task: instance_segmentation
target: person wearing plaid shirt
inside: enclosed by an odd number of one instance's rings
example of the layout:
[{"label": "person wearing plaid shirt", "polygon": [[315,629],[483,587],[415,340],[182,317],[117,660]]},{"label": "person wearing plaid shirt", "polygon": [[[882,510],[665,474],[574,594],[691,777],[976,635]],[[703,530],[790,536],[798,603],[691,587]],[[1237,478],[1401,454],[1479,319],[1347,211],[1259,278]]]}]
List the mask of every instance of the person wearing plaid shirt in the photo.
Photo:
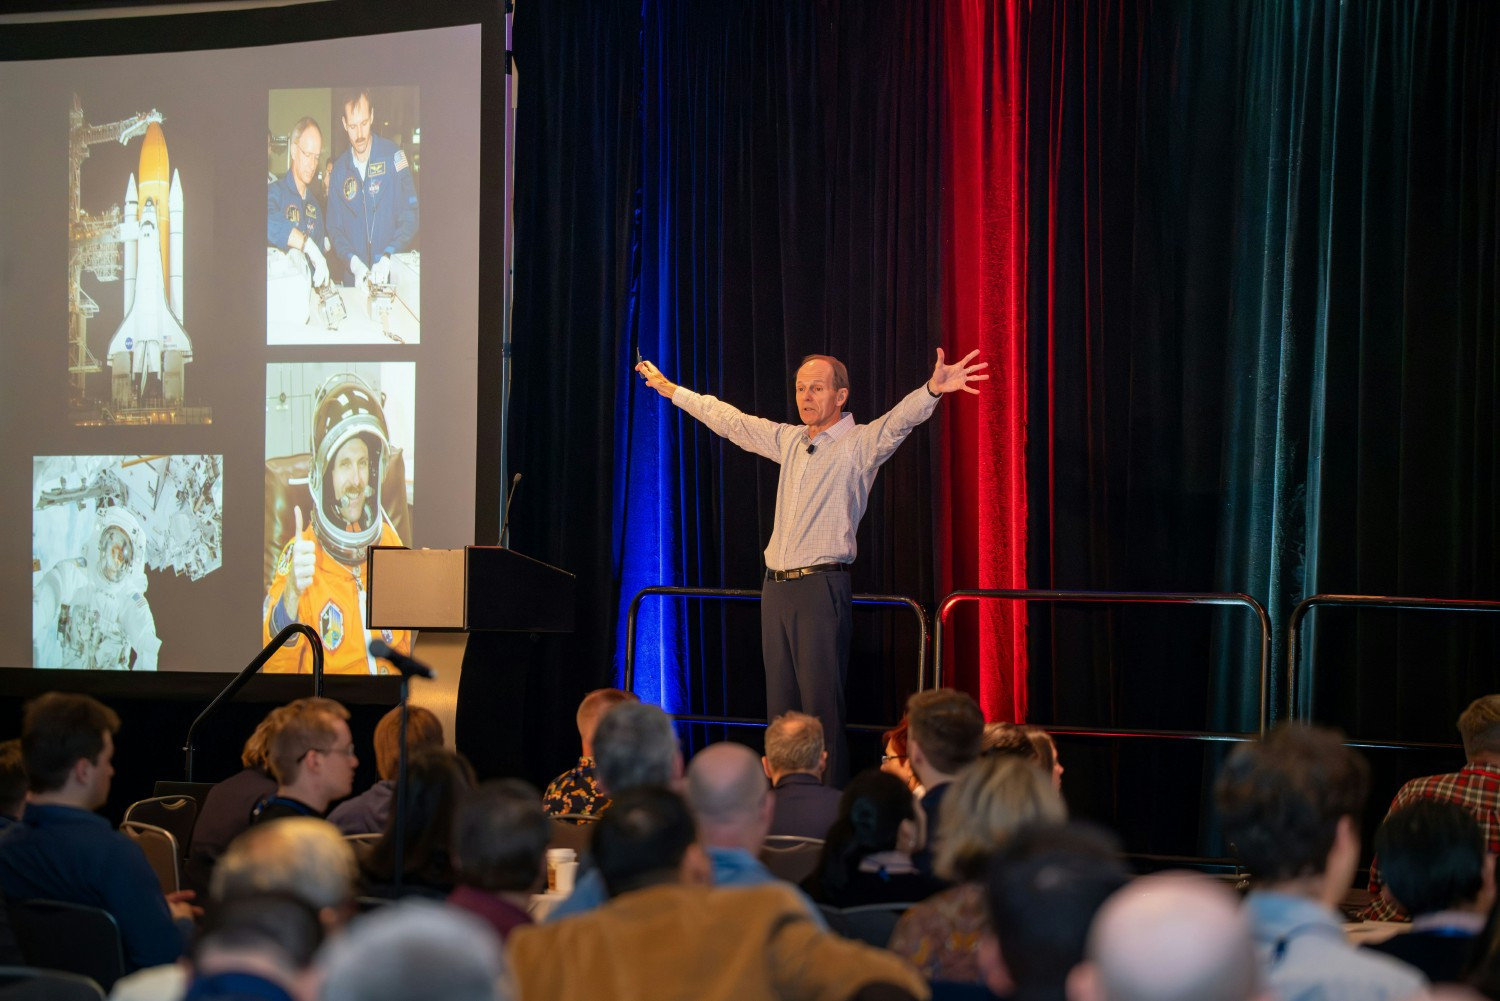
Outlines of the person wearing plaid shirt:
[{"label": "person wearing plaid shirt", "polygon": [[795,395],[802,426],[747,415],[727,403],[671,383],[650,361],[642,360],[635,366],[645,383],[723,438],[781,465],[772,534],[764,553],[766,572],[761,601],[762,643],[766,674],[768,718],[796,709],[820,717],[828,733],[830,783],[842,787],[849,775],[844,727],[844,688],[852,626],[852,594],[848,570],[856,556],[855,534],[878,470],[913,429],[931,416],[943,394],[960,390],[977,395],[972,383],[988,379],[987,362],[971,363],[979,351],[972,351],[956,364],[946,364],[941,347],[931,378],[876,421],[861,426],[841,410],[850,393],[847,368],[831,355],[808,355],[795,374]]},{"label": "person wearing plaid shirt", "polygon": [[[1488,854],[1500,854],[1500,695],[1486,695],[1477,699],[1466,708],[1457,722],[1468,762],[1457,772],[1415,778],[1404,784],[1393,800],[1387,816],[1421,800],[1432,800],[1457,804],[1473,813],[1484,833]],[[1365,920],[1404,921],[1410,917],[1385,895],[1379,869],[1379,858],[1371,860],[1369,879],[1370,902],[1361,915]]]}]

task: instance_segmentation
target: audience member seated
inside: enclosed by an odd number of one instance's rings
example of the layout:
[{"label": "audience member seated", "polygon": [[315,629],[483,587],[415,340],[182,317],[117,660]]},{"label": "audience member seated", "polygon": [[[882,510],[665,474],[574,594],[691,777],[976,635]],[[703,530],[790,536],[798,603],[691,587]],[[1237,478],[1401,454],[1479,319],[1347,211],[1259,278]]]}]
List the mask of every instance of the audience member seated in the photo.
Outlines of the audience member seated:
[{"label": "audience member seated", "polygon": [[934,864],[937,876],[958,884],[909,909],[898,922],[888,948],[914,962],[928,979],[976,984],[981,980],[976,949],[980,935],[986,926],[983,881],[987,863],[1023,826],[1036,823],[1057,824],[1066,819],[1066,807],[1046,776],[1037,766],[1014,756],[987,756],[965,769],[953,784],[937,821],[941,844]]},{"label": "audience member seated", "polygon": [[[470,914],[429,901],[408,900],[382,908],[359,919],[344,936],[326,946],[316,964],[322,980],[320,1001],[412,1001],[419,998],[435,1001],[512,1001],[515,997],[499,944],[486,926]],[[566,965],[567,959],[553,956],[553,961]]]},{"label": "audience member seated", "polygon": [[454,824],[453,851],[457,885],[447,902],[486,921],[503,942],[517,926],[532,923],[527,909],[531,894],[541,889],[545,872],[545,856],[551,832],[536,789],[522,780],[508,779],[483,783],[460,803]]},{"label": "audience member seated", "polygon": [[[1429,800],[1453,803],[1466,808],[1481,824],[1487,851],[1492,856],[1500,853],[1500,695],[1485,695],[1472,702],[1458,718],[1457,723],[1467,761],[1459,771],[1411,779],[1400,788],[1389,807],[1388,816],[1415,802]],[[1378,852],[1370,863],[1368,887],[1371,901],[1361,916],[1367,920],[1406,920],[1409,916],[1381,892],[1383,864]]]},{"label": "audience member seated", "polygon": [[600,721],[608,711],[625,702],[638,702],[636,695],[614,688],[604,688],[589,692],[580,703],[576,716],[576,724],[580,737],[581,755],[575,766],[552,780],[545,789],[542,800],[544,810],[551,815],[569,814],[596,817],[608,806],[609,800],[597,781],[594,739]]},{"label": "audience member seated", "polygon": [[885,952],[829,934],[813,922],[794,889],[783,883],[733,889],[709,888],[710,866],[698,842],[690,810],[678,794],[660,787],[640,787],[618,794],[595,828],[593,854],[612,899],[595,911],[567,921],[515,929],[510,940],[510,958],[521,998],[691,998],[695,1001],[772,1001],[926,998],[926,986],[908,965]]},{"label": "audience member seated", "polygon": [[988,921],[981,932],[978,949],[984,982],[991,992],[1014,1001],[1062,1001],[1070,972],[1083,960],[1090,927],[1102,904],[1129,881],[1116,839],[1099,829],[1079,824],[1034,825],[1017,832],[989,862],[984,884]]},{"label": "audience member seated", "polygon": [[1061,790],[1061,780],[1065,770],[1060,761],[1055,741],[1047,731],[1034,725],[1027,725],[1024,730],[1038,752],[1040,766],[1050,775],[1054,788]]},{"label": "audience member seated", "polygon": [[215,909],[193,947],[191,981],[182,1001],[313,1001],[317,994],[310,972],[312,960],[323,939],[323,929],[315,910],[293,894],[279,893],[244,897],[223,903]]},{"label": "audience member seated", "polygon": [[299,700],[286,707],[279,707],[266,715],[245,742],[241,752],[242,771],[211,786],[201,805],[193,830],[184,875],[187,885],[201,894],[206,893],[214,865],[232,840],[250,825],[252,812],[255,806],[275,792],[277,784],[270,772],[270,741],[286,711],[312,700]]},{"label": "audience member seated", "polygon": [[1384,861],[1385,893],[1413,918],[1411,930],[1369,947],[1415,966],[1433,982],[1457,981],[1468,965],[1474,945],[1494,898],[1494,857],[1486,855],[1483,833],[1477,820],[1460,805],[1433,800],[1420,800],[1389,815],[1377,831],[1374,848]]},{"label": "audience member seated", "polygon": [[1042,763],[1040,752],[1025,726],[1004,722],[990,722],[985,724],[981,741],[981,755],[1008,755],[1018,757],[1041,767]]},{"label": "audience member seated", "polygon": [[300,699],[281,710],[270,737],[268,758],[278,785],[276,791],[259,802],[251,813],[252,823],[262,823],[287,817],[303,816],[324,817],[330,803],[349,795],[358,761],[347,721],[349,713],[343,706],[329,699]]},{"label": "audience member seated", "polygon": [[[626,702],[617,706],[602,718],[596,731],[594,745],[599,786],[606,795],[614,796],[641,786],[677,786],[683,776],[683,759],[671,721],[659,707],[638,702]],[[545,921],[551,922],[589,911],[601,905],[609,897],[602,878],[589,856],[583,860],[573,893],[551,910]]]},{"label": "audience member seated", "polygon": [[937,824],[943,798],[952,782],[961,770],[978,757],[983,734],[984,720],[978,706],[969,695],[951,689],[938,689],[917,693],[908,700],[908,749],[911,767],[924,789],[920,804],[930,824],[928,842],[914,858],[920,871],[932,874],[934,857],[942,836],[941,826]]},{"label": "audience member seated", "polygon": [[839,811],[840,791],[822,784],[827,761],[822,724],[815,716],[793,711],[776,717],[767,728],[762,766],[772,785],[773,816],[769,834],[776,835],[824,838]]},{"label": "audience member seated", "polygon": [[1347,943],[1337,908],[1351,884],[1360,856],[1359,820],[1367,794],[1368,769],[1363,757],[1345,745],[1340,733],[1310,726],[1281,725],[1259,742],[1241,744],[1230,756],[1216,781],[1215,797],[1225,837],[1249,872],[1253,883],[1245,904],[1268,986],[1281,998],[1354,997],[1374,1000],[1407,998],[1426,984],[1417,970],[1389,957]]},{"label": "audience member seated", "polygon": [[921,844],[922,832],[917,806],[907,785],[895,776],[874,768],[856,775],[842,796],[838,815],[830,827],[816,871],[802,885],[815,902],[839,908],[882,903],[909,903],[924,900],[945,887],[945,882],[918,872],[910,854]]},{"label": "audience member seated", "polygon": [[[357,872],[353,850],[337,829],[319,818],[295,817],[251,827],[233,840],[214,869],[210,889],[210,918],[221,904],[271,894],[291,894],[317,914],[325,938],[341,932],[353,914]],[[118,981],[110,995],[111,1001],[179,1001],[187,990],[187,967],[176,963],[141,970]]]},{"label": "audience member seated", "polygon": [[1088,936],[1085,961],[1073,969],[1067,980],[1067,1001],[1253,1001],[1264,996],[1250,928],[1234,894],[1212,880],[1195,874],[1176,872],[1147,876],[1136,880],[1109,898],[1096,916]]},{"label": "audience member seated", "polygon": [[[391,812],[399,761],[401,707],[397,705],[383,716],[376,726],[373,740],[378,779],[369,789],[338,804],[328,815],[328,819],[345,835],[374,834],[384,831]],[[443,747],[444,734],[441,722],[431,711],[411,704],[408,708],[407,748],[410,753],[426,747]]]},{"label": "audience member seated", "polygon": [[20,821],[25,808],[28,781],[19,738],[14,738],[0,743],[0,834]]},{"label": "audience member seated", "polygon": [[882,744],[883,750],[880,769],[901,779],[919,800],[925,792],[910,765],[909,746],[909,718],[905,714],[896,727],[882,734]]},{"label": "audience member seated", "polygon": [[408,766],[409,790],[404,818],[402,872],[400,891],[395,888],[396,840],[394,808],[380,840],[357,850],[364,887],[368,895],[389,897],[414,894],[442,899],[454,890],[454,874],[451,852],[453,823],[458,804],[476,784],[472,766],[458,754],[441,747],[427,747],[411,755]]},{"label": "audience member seated", "polygon": [[110,709],[87,695],[52,692],[38,697],[26,706],[22,728],[22,751],[31,797],[20,823],[0,838],[0,892],[8,900],[51,899],[102,908],[113,915],[120,929],[127,970],[171,962],[178,957],[194,927],[190,891],[163,897],[158,879],[139,846],[95,813],[107,799],[113,773],[114,735],[119,729],[119,717]]}]

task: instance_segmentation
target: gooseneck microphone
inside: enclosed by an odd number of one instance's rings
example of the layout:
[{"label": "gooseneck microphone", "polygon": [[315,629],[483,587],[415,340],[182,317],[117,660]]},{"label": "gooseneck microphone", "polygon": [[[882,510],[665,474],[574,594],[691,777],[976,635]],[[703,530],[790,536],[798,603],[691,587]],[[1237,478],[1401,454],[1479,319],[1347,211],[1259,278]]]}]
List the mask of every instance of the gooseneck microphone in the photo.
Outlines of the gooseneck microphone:
[{"label": "gooseneck microphone", "polygon": [[508,530],[510,509],[518,485],[522,478],[521,472],[517,472],[513,475],[507,496],[500,538],[500,546],[508,549]]},{"label": "gooseneck microphone", "polygon": [[434,680],[436,676],[433,669],[427,665],[395,650],[383,640],[376,639],[369,643],[369,651],[375,658],[389,661],[402,675],[412,675]]}]

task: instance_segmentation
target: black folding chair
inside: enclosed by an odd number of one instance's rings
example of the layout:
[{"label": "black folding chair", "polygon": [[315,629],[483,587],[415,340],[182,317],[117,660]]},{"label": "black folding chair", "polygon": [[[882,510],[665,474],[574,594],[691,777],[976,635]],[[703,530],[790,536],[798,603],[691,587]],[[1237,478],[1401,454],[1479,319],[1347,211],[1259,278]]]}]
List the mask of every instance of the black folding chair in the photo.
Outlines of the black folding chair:
[{"label": "black folding chair", "polygon": [[114,916],[100,908],[60,901],[42,900],[10,900],[9,905],[12,929],[25,962],[30,966],[76,974],[91,979],[107,992],[123,974],[125,966],[120,931]]},{"label": "black folding chair", "polygon": [[822,839],[789,835],[771,835],[764,839],[760,853],[760,859],[778,878],[797,884],[815,871],[825,843]]},{"label": "black folding chair", "polygon": [[126,810],[122,819],[126,822],[138,822],[161,828],[172,834],[184,858],[189,847],[199,808],[198,800],[190,796],[177,795],[173,796],[156,796],[133,803]]},{"label": "black folding chair", "polygon": [[0,966],[0,1001],[102,1001],[106,996],[97,983],[88,977],[54,970],[46,970],[32,967]]}]

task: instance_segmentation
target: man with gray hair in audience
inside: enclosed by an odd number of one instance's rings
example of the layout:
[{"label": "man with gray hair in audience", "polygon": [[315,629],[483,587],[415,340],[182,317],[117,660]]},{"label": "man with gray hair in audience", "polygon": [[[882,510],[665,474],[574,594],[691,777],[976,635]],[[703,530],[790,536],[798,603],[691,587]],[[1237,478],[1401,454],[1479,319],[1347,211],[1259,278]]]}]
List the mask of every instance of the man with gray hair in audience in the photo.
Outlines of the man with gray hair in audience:
[{"label": "man with gray hair in audience", "polygon": [[838,790],[822,784],[827,762],[822,723],[814,716],[795,710],[776,717],[768,726],[765,736],[765,754],[761,760],[763,768],[772,785],[773,815],[769,834],[774,835],[825,838],[829,828],[837,816],[841,794]]},{"label": "man with gray hair in audience", "polygon": [[450,907],[429,901],[409,900],[384,907],[361,918],[346,935],[326,947],[317,964],[322,974],[321,1001],[409,1001],[416,998],[430,998],[445,1001],[509,1001],[516,996],[498,941],[478,918]]},{"label": "man with gray hair in audience", "polygon": [[[597,779],[604,792],[611,797],[631,789],[649,785],[675,787],[680,784],[683,773],[683,759],[671,721],[659,707],[641,702],[625,702],[614,707],[600,720],[593,742]],[[601,876],[590,862],[579,874],[573,893],[551,910],[545,921],[549,922],[590,911],[604,903],[608,895]]]},{"label": "man with gray hair in audience", "polygon": [[1264,996],[1250,927],[1234,896],[1227,889],[1196,873],[1161,873],[1137,879],[1113,895],[1100,910],[1090,930],[1085,962],[1074,968],[1067,980],[1067,1001],[1249,1001]]}]

